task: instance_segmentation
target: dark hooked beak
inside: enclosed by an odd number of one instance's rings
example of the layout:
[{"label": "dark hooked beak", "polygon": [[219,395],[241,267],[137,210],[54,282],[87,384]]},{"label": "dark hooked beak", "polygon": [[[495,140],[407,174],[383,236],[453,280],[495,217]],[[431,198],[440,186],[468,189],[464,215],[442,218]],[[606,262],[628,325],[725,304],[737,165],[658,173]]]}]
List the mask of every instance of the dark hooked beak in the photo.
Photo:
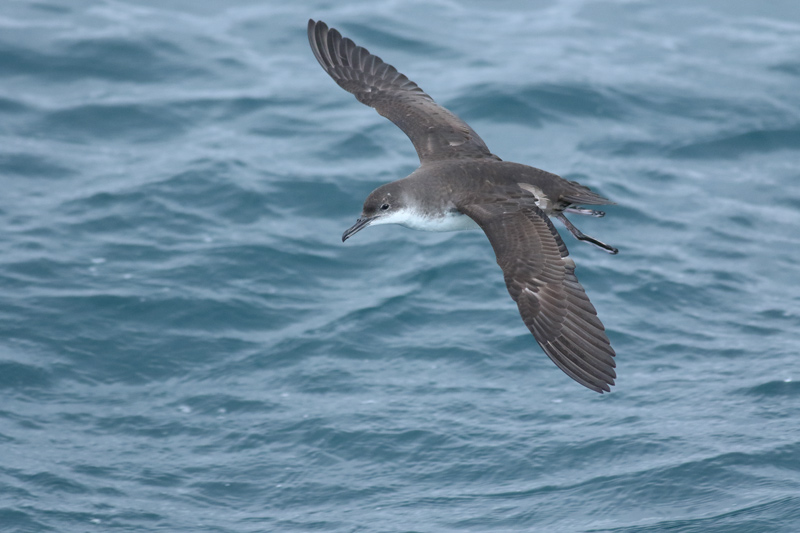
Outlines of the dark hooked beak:
[{"label": "dark hooked beak", "polygon": [[342,242],[346,241],[350,237],[359,231],[366,227],[372,222],[373,218],[363,217],[359,217],[355,224],[345,231],[342,236]]}]

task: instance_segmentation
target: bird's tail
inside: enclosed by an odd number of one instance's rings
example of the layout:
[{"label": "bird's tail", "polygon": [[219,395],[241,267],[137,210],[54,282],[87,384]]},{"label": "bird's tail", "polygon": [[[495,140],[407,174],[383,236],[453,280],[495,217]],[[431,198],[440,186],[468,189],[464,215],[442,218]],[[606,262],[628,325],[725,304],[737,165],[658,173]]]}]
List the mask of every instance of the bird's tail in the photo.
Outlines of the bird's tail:
[{"label": "bird's tail", "polygon": [[573,181],[569,181],[571,186],[569,191],[561,196],[561,199],[572,204],[601,205],[613,205],[616,203],[592,191],[587,187]]}]

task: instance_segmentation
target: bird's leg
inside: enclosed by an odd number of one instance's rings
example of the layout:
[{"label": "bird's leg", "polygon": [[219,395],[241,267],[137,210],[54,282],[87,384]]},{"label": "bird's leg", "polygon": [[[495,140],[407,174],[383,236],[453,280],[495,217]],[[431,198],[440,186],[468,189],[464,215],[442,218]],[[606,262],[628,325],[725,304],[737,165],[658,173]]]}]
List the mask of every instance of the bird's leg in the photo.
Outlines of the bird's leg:
[{"label": "bird's leg", "polygon": [[586,241],[598,247],[611,254],[618,254],[618,249],[586,235],[576,228],[562,213],[559,213],[554,216],[562,222],[565,226],[573,235],[577,240]]},{"label": "bird's leg", "polygon": [[566,212],[573,213],[582,215],[586,215],[595,217],[600,218],[605,216],[605,212],[602,211],[579,207],[569,207],[563,210]]}]

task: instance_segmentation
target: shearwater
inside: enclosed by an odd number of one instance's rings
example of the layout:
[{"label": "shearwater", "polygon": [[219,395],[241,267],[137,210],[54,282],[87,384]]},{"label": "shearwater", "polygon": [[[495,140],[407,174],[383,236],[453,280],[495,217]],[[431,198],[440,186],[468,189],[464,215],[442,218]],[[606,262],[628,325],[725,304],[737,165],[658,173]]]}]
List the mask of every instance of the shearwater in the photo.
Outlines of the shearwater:
[{"label": "shearwater", "polygon": [[617,249],[582,233],[565,217],[564,212],[601,217],[605,214],[579,205],[600,205],[613,203],[582,185],[530,166],[504,161],[489,151],[485,143],[464,121],[437,103],[416,84],[394,68],[321,21],[308,20],[308,38],[314,54],[325,71],[344,89],[394,123],[410,138],[420,159],[420,167],[407,177],[378,187],[366,198],[360,218],[341,236],[344,241],[369,225],[396,224],[425,231],[449,231],[478,228],[484,231],[493,248],[511,297],[517,303],[522,319],[548,357],[569,376],[582,385],[599,393],[608,392],[615,381],[615,353],[594,308],[574,273],[575,265],[549,217],[554,216],[579,240],[586,241],[612,254],[617,254]]}]

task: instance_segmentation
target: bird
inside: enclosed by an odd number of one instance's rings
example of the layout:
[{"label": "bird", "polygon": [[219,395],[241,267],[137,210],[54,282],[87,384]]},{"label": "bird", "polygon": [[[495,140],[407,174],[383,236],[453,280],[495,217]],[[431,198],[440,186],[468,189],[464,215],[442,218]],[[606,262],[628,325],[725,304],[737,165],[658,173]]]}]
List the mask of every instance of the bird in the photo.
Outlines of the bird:
[{"label": "bird", "polygon": [[575,274],[576,266],[550,217],[559,220],[574,237],[615,255],[618,249],[580,232],[564,215],[568,213],[601,217],[606,213],[582,206],[610,205],[614,203],[580,184],[531,166],[499,159],[467,123],[437,103],[414,82],[398,70],[322,21],[309,20],[307,30],[310,46],[321,67],[342,88],[395,124],[411,139],[421,165],[408,176],[380,186],[367,196],[358,220],[342,234],[343,242],[370,225],[397,224],[424,231],[454,231],[481,228],[492,246],[511,298],[515,301],[523,321],[546,355],[569,377],[589,389],[602,394],[616,384],[615,353],[594,308]]}]

